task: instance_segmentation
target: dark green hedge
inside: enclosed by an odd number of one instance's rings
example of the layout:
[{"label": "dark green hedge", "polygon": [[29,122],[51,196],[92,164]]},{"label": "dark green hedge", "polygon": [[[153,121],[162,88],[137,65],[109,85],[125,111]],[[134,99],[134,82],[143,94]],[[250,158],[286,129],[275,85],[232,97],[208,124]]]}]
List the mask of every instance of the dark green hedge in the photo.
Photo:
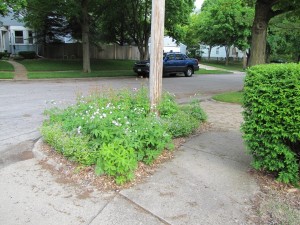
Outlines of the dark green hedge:
[{"label": "dark green hedge", "polygon": [[242,127],[244,139],[254,160],[253,164],[256,169],[262,169],[273,172],[277,175],[278,179],[286,183],[291,183],[295,184],[299,182],[300,129],[300,64],[273,64],[271,65],[261,65],[250,68],[247,72],[244,90],[244,123]]},{"label": "dark green hedge", "polygon": [[36,52],[32,51],[20,51],[18,54],[18,55],[23,57],[25,59],[35,59],[36,57]]},{"label": "dark green hedge", "polygon": [[6,52],[0,52],[0,59],[4,58],[2,57],[9,58],[11,53],[9,53],[5,51]]}]

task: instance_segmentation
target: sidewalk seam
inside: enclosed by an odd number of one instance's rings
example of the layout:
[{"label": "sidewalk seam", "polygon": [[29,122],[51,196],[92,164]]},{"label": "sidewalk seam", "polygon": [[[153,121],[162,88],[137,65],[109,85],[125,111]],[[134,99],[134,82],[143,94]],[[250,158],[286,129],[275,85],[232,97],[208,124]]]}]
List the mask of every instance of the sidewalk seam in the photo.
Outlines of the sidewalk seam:
[{"label": "sidewalk seam", "polygon": [[92,223],[101,213],[108,205],[109,204],[113,201],[118,194],[116,194],[118,193],[114,194],[113,198],[111,198],[111,200],[106,203],[102,208],[103,209],[101,209],[97,212],[95,216],[94,215],[86,225],[88,225],[92,224]]},{"label": "sidewalk seam", "polygon": [[156,218],[164,224],[167,225],[172,225],[164,219],[156,215],[150,211],[146,209],[137,203],[127,197],[121,193],[119,191],[118,195],[119,193],[119,196],[123,198],[123,199],[136,206],[140,209],[146,213],[151,215],[152,216]]}]

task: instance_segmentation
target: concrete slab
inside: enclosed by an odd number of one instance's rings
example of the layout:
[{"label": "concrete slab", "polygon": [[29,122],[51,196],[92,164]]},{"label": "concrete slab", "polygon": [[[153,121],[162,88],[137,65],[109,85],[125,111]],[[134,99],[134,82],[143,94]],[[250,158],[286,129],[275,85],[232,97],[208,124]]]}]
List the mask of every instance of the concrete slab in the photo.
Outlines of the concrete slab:
[{"label": "concrete slab", "polygon": [[[247,224],[247,215],[249,208],[249,198],[259,190],[253,178],[247,172],[248,164],[205,152],[201,147],[195,148],[190,148],[198,138],[193,138],[182,147],[180,152],[176,153],[176,158],[171,162],[167,163],[144,184],[139,185],[129,190],[124,190],[120,193],[159,217],[164,219],[170,224],[209,224],[213,225],[220,224]],[[220,147],[223,142],[214,144]],[[197,144],[201,144],[200,140]]]},{"label": "concrete slab", "polygon": [[100,214],[94,219],[90,225],[118,225],[122,224],[135,225],[154,225],[167,224],[158,218],[137,205],[133,204],[129,200],[119,195],[114,198]]},{"label": "concrete slab", "polygon": [[1,198],[0,210],[1,214],[0,219],[0,224],[11,225],[22,225],[29,224],[34,225],[38,224],[49,225],[58,225],[56,224],[73,225],[88,224],[92,221],[114,196],[114,193],[107,193],[91,192],[69,183],[65,183],[57,179],[50,174],[48,170],[43,169],[41,165],[34,159],[19,162],[6,167],[0,170],[0,200]]},{"label": "concrete slab", "polygon": [[242,137],[241,132],[237,130],[228,130],[226,131],[212,131],[200,134],[192,138],[187,142],[186,142],[184,146],[189,148],[196,149],[202,152],[204,152],[218,156],[221,158],[228,159],[242,163],[245,167],[242,169],[244,170],[248,167],[251,161],[251,157],[247,154]]}]

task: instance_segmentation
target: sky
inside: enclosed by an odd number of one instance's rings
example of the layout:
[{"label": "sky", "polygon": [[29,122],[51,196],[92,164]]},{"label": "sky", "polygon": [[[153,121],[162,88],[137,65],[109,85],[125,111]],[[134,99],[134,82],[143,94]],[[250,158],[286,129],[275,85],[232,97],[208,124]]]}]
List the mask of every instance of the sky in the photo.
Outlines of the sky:
[{"label": "sky", "polygon": [[202,4],[204,0],[196,0],[195,3],[196,9],[200,9]]}]

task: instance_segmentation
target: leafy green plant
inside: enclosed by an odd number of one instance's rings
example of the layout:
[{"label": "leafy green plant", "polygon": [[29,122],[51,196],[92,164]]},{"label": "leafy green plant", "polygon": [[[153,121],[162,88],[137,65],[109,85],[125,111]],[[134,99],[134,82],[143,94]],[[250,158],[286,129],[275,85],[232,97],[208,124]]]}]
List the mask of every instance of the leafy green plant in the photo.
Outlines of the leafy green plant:
[{"label": "leafy green plant", "polygon": [[113,143],[105,144],[102,147],[101,151],[99,151],[99,157],[97,158],[96,169],[96,174],[100,175],[105,173],[116,178],[116,184],[122,184],[133,179],[134,177],[134,171],[137,166],[137,161],[135,152],[133,148],[131,148],[124,144],[122,140],[115,140]]},{"label": "leafy green plant", "polygon": [[206,120],[207,118],[206,114],[204,112],[201,108],[198,101],[192,101],[190,104],[186,105],[180,107],[177,113],[170,115],[169,116],[169,117],[165,119],[165,123],[167,131],[174,137],[177,137],[186,136],[192,133],[193,133],[193,131],[199,127],[200,123]]},{"label": "leafy green plant", "polygon": [[279,64],[275,65],[263,65],[250,68],[247,73],[244,90],[244,123],[242,127],[244,139],[254,160],[253,164],[256,169],[263,169],[273,172],[278,176],[278,180],[288,183],[292,183],[296,184],[299,180],[299,165],[300,143],[300,84],[300,65],[296,64]]},{"label": "leafy green plant", "polygon": [[[45,112],[50,118],[44,122],[41,131],[45,141],[66,157],[83,165],[96,165],[96,174],[106,174],[115,177],[117,183],[121,184],[132,179],[138,160],[150,165],[161,153],[165,149],[173,150],[173,145],[172,138],[189,134],[199,126],[200,122],[205,119],[204,114],[200,107],[198,102],[185,107],[178,106],[173,96],[169,94],[165,94],[159,108],[163,112],[161,118],[151,112],[147,88],[142,88],[138,90],[124,90],[117,92],[110,90],[100,93],[94,93],[86,97],[78,96],[77,103],[64,109],[53,108]],[[183,131],[182,127],[188,127],[188,131]],[[179,127],[171,124],[180,123]],[[173,118],[181,118],[176,120]]]}]

